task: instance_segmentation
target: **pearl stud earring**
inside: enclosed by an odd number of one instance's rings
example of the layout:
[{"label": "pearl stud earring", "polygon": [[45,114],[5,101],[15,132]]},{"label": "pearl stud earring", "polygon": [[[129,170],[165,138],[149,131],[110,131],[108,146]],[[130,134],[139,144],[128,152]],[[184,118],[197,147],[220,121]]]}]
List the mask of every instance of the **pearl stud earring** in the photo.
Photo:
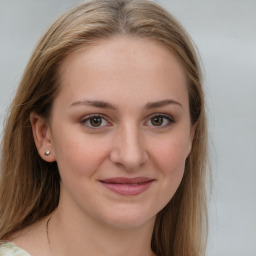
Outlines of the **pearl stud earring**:
[{"label": "pearl stud earring", "polygon": [[47,150],[44,155],[47,156],[49,156],[51,152],[48,150]]}]

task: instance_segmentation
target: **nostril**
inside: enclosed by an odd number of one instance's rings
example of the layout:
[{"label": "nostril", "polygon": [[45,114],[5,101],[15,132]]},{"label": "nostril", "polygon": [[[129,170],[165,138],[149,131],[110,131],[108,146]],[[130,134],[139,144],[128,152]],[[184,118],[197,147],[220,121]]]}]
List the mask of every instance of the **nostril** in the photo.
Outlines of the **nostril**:
[{"label": "nostril", "polygon": [[126,150],[123,151],[115,149],[117,150],[112,150],[110,154],[110,161],[116,165],[120,167],[123,167],[128,170],[136,170],[148,160],[148,156],[146,151],[143,150],[135,152],[134,150],[133,152]]},{"label": "nostril", "polygon": [[129,170],[135,170],[142,165],[148,160],[148,157],[146,149],[144,145],[143,137],[139,130],[133,125],[132,127],[130,123],[125,126],[121,127],[120,128],[115,137],[114,141],[112,141],[112,148],[110,154],[110,159],[112,162],[120,167],[121,166]]}]

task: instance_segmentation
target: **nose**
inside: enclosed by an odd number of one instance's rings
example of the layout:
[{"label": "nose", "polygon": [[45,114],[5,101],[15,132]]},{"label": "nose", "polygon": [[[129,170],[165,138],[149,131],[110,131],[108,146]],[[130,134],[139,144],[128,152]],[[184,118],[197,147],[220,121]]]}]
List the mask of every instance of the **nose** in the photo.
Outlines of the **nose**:
[{"label": "nose", "polygon": [[127,170],[131,171],[136,170],[144,164],[148,159],[148,154],[144,144],[143,137],[140,133],[139,129],[135,126],[131,127],[126,126],[121,129],[116,133],[112,142],[112,146],[110,154],[110,160],[114,163],[121,166]]}]

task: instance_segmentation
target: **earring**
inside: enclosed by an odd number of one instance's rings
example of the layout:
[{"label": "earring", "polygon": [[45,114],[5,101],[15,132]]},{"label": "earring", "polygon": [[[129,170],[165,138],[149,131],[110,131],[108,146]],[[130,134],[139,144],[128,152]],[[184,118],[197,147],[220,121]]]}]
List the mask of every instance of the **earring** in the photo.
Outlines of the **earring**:
[{"label": "earring", "polygon": [[49,156],[51,152],[48,150],[47,150],[44,155],[47,156]]}]

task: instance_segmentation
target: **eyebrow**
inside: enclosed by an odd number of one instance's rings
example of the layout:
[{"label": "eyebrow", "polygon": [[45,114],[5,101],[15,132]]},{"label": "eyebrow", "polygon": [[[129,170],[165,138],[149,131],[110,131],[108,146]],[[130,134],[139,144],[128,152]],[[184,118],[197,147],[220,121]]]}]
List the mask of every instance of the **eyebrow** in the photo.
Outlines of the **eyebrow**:
[{"label": "eyebrow", "polygon": [[156,108],[161,107],[168,106],[166,105],[174,104],[179,106],[183,108],[182,104],[179,103],[179,102],[169,99],[164,100],[155,102],[151,102],[147,103],[145,108],[148,109]]},{"label": "eyebrow", "polygon": [[91,100],[84,100],[82,101],[77,101],[71,104],[71,106],[76,106],[80,105],[91,106],[99,108],[107,109],[111,109],[115,110],[116,108],[111,104],[103,101]]},{"label": "eyebrow", "polygon": [[[77,101],[71,104],[71,106],[77,106],[81,105],[88,106],[97,107],[95,108],[109,109],[116,110],[116,107],[113,105],[107,102],[95,100],[83,100],[81,101]],[[167,100],[163,100],[155,102],[150,102],[145,105],[145,109],[150,109],[162,107],[172,104],[178,105],[179,106],[183,108],[182,104],[179,103],[179,102],[169,99],[165,99]]]}]

